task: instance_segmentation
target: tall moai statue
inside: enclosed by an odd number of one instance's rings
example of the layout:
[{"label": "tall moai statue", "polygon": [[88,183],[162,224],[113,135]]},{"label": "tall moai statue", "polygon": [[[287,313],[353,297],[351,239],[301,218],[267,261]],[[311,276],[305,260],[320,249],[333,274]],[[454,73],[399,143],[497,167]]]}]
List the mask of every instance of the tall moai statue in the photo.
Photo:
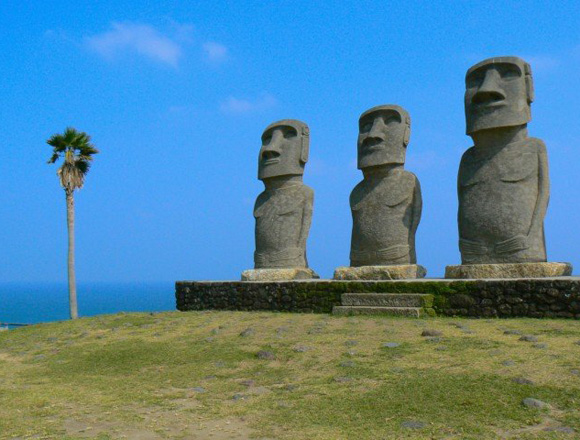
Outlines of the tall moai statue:
[{"label": "tall moai statue", "polygon": [[381,105],[373,108],[363,113],[359,120],[359,133],[357,147],[358,168],[363,172],[363,179],[353,190],[350,196],[350,204],[353,222],[350,257],[350,267],[336,268],[334,279],[399,279],[424,277],[427,271],[416,263],[415,234],[421,218],[422,202],[420,185],[416,175],[404,169],[407,146],[410,138],[410,117],[407,111],[396,105]]},{"label": "tall moai statue", "polygon": [[462,265],[446,267],[446,278],[497,278],[569,275],[572,267],[565,263],[547,263],[543,223],[548,204],[549,194],[548,160],[545,144],[539,139],[528,137],[527,125],[531,118],[531,104],[534,98],[534,88],[530,64],[517,57],[497,57],[484,60],[467,70],[465,99],[466,133],[472,138],[474,145],[465,152],[461,160],[458,176],[458,188],[459,208],[458,213],[459,243]]},{"label": "tall moai statue", "polygon": [[273,123],[266,128],[262,135],[262,144],[258,160],[258,179],[264,183],[265,189],[257,198],[254,209],[256,249],[254,255],[255,270],[243,271],[242,281],[266,281],[318,278],[317,274],[307,267],[306,245],[312,218],[314,193],[311,188],[303,184],[304,168],[309,156],[309,127],[301,121],[288,119]]}]

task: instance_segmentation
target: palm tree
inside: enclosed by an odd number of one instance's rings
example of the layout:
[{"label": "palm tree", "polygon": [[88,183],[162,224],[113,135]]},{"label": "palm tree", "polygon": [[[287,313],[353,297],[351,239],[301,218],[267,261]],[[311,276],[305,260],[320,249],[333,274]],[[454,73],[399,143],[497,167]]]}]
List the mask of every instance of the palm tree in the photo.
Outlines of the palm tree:
[{"label": "palm tree", "polygon": [[64,134],[56,134],[47,139],[47,144],[53,147],[53,153],[48,162],[50,164],[54,163],[60,158],[65,159],[57,172],[61,185],[64,189],[66,195],[68,240],[68,275],[70,316],[73,320],[78,318],[78,310],[76,290],[76,281],[74,259],[75,250],[74,231],[74,190],[82,188],[87,173],[93,159],[93,155],[99,152],[90,142],[90,136],[71,127],[67,127]]}]

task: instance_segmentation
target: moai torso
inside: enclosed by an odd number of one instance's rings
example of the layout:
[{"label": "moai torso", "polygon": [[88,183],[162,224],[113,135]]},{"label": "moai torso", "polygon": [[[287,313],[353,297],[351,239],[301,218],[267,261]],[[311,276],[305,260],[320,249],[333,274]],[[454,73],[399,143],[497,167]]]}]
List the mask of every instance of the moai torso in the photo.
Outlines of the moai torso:
[{"label": "moai torso", "polygon": [[543,141],[533,138],[529,138],[489,151],[480,151],[475,147],[470,148],[462,157],[458,179],[460,248],[464,264],[490,263],[539,262],[547,260],[544,242],[543,219],[545,208],[537,205],[544,202],[541,192],[548,190],[541,187],[547,184],[547,168],[546,151]]},{"label": "moai torso", "polygon": [[262,136],[262,146],[259,153],[258,170],[258,178],[264,182],[265,189],[257,198],[254,209],[255,225],[255,244],[254,262],[256,269],[273,268],[285,269],[296,268],[307,268],[306,243],[311,223],[313,206],[313,190],[302,183],[302,177],[309,152],[309,130],[305,123],[295,120],[282,120],[268,126]]},{"label": "moai torso", "polygon": [[466,77],[465,103],[467,134],[473,138],[474,146],[467,150],[462,157],[458,177],[459,209],[458,213],[459,243],[463,264],[515,263],[538,262],[546,261],[543,224],[549,197],[549,183],[547,155],[545,145],[541,140],[528,137],[527,124],[531,118],[531,103],[533,99],[533,85],[530,66],[524,61],[516,57],[497,57],[482,61],[468,70]]},{"label": "moai torso", "polygon": [[255,232],[256,244],[256,249],[254,257],[256,268],[274,268],[307,267],[306,254],[306,240],[311,223],[313,203],[313,190],[304,184],[300,184],[282,188],[264,191],[257,198],[254,210],[254,216],[256,220]]},{"label": "moai torso", "polygon": [[407,264],[416,264],[416,259],[414,241],[415,230],[420,216],[420,190],[419,183],[415,175],[407,171],[401,169],[392,171],[386,177],[375,179],[366,179],[360,182],[351,193],[350,200],[353,222],[351,249],[351,266]]},{"label": "moai torso", "polygon": [[357,145],[358,168],[362,170],[364,178],[353,190],[350,197],[350,203],[353,220],[350,259],[351,266],[379,266],[416,264],[415,235],[421,216],[422,205],[420,185],[414,174],[404,170],[405,156],[410,134],[410,117],[404,109],[395,105],[381,105],[373,108],[363,113],[359,120],[359,135]]}]

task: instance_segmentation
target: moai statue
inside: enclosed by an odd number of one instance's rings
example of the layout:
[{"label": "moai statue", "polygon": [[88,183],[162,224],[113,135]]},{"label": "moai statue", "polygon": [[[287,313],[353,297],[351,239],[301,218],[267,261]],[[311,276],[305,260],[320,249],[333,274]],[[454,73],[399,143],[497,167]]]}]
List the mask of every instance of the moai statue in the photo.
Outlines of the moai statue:
[{"label": "moai statue", "polygon": [[254,255],[255,270],[244,271],[241,279],[247,281],[305,279],[318,277],[308,266],[306,254],[306,243],[311,223],[313,207],[313,190],[302,182],[305,164],[308,160],[309,150],[309,127],[301,121],[288,119],[276,122],[268,126],[262,134],[262,146],[260,150],[258,162],[258,179],[263,181],[265,189],[257,198],[254,209],[256,249]]},{"label": "moai statue", "polygon": [[420,184],[414,173],[404,170],[406,151],[410,136],[410,117],[406,110],[396,105],[383,105],[370,109],[362,114],[359,121],[358,152],[358,168],[362,170],[364,178],[354,189],[349,197],[353,221],[350,258],[351,267],[338,268],[335,272],[335,279],[394,279],[423,277],[426,272],[424,268],[416,265],[415,234],[421,218],[422,202]]},{"label": "moai statue", "polygon": [[521,265],[520,263],[546,263],[546,253],[543,223],[549,199],[549,183],[547,154],[545,144],[539,139],[528,137],[527,123],[531,120],[531,104],[534,98],[534,89],[530,65],[518,57],[498,57],[485,60],[467,70],[465,99],[466,133],[473,139],[474,145],[463,154],[459,170],[458,181],[459,210],[458,214],[459,244],[463,266],[447,266],[446,278],[472,278],[564,275],[572,267],[561,263]]}]

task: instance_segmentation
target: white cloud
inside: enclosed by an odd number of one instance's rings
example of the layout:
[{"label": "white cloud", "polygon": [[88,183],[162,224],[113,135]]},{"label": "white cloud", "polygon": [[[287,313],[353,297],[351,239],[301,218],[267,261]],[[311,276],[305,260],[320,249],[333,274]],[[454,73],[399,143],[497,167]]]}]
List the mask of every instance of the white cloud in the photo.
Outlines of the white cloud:
[{"label": "white cloud", "polygon": [[102,56],[106,58],[114,58],[122,54],[129,52],[134,52],[158,62],[164,63],[176,67],[182,55],[182,48],[177,40],[182,38],[180,33],[192,31],[187,27],[182,27],[176,38],[171,38],[163,34],[153,27],[148,25],[135,23],[119,23],[113,22],[111,30],[88,38],[86,40],[87,45]]},{"label": "white cloud", "polygon": [[241,99],[231,96],[226,101],[221,104],[220,108],[224,113],[242,114],[267,109],[273,107],[277,104],[277,100],[270,94],[266,93],[254,100]]},{"label": "white cloud", "polygon": [[226,60],[228,56],[228,52],[227,47],[221,44],[214,42],[205,42],[202,47],[206,57],[209,61],[217,63],[218,62],[222,62]]}]

